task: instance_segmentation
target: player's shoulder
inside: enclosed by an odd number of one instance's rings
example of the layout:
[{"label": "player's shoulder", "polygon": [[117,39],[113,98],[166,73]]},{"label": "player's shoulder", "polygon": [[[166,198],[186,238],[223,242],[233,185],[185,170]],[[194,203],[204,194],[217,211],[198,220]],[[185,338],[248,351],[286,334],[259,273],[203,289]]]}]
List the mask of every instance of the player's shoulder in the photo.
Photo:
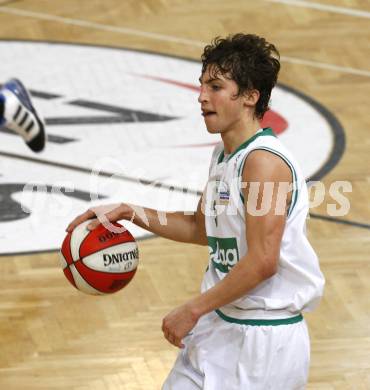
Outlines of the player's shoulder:
[{"label": "player's shoulder", "polygon": [[250,144],[248,149],[245,152],[247,158],[243,160],[249,160],[250,165],[254,162],[262,165],[265,163],[277,164],[277,165],[286,163],[296,166],[296,160],[291,152],[278,136],[277,137],[271,128],[266,128],[261,132],[261,136],[256,137],[256,139]]},{"label": "player's shoulder", "polygon": [[243,173],[242,175],[247,181],[271,179],[272,181],[285,179],[290,180],[291,178],[291,172],[289,167],[284,159],[282,159],[280,155],[273,153],[269,150],[261,149],[253,149],[248,155],[244,164]]}]

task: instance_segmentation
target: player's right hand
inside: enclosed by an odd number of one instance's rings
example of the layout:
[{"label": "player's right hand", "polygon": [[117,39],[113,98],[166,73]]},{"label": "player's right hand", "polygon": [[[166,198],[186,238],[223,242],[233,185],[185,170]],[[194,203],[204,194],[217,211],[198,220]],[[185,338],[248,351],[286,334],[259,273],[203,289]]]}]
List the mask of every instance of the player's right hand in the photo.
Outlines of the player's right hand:
[{"label": "player's right hand", "polygon": [[124,219],[125,214],[125,210],[130,206],[120,203],[116,204],[112,204],[94,207],[90,208],[82,214],[76,217],[68,226],[66,230],[69,233],[73,231],[75,227],[76,227],[83,222],[90,219],[92,220],[87,227],[89,230],[93,230],[100,224],[104,225]]}]

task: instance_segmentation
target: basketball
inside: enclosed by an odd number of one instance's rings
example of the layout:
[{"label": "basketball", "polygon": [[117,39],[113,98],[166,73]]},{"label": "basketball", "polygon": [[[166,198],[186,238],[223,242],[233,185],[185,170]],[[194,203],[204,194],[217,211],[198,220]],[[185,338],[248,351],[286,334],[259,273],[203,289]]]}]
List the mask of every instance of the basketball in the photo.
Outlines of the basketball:
[{"label": "basketball", "polygon": [[[95,295],[101,295],[110,294],[119,291],[131,281],[136,272],[139,258],[138,253],[138,247],[134,237],[128,230],[118,233],[110,231],[100,224],[96,229],[89,231],[86,226],[92,221],[88,220],[77,226],[72,233],[68,233],[63,241],[59,256],[64,274],[70,283],[79,290],[85,293]],[[122,225],[115,223],[113,225],[122,229]]]}]

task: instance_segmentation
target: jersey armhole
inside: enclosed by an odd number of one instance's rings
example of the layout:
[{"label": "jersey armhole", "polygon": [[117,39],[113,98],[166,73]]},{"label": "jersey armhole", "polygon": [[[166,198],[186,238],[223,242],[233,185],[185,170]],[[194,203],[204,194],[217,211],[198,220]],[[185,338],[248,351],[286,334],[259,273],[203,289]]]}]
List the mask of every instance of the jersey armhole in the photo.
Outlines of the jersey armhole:
[{"label": "jersey armhole", "polygon": [[290,206],[287,213],[287,217],[290,216],[297,202],[298,196],[298,190],[297,175],[293,165],[288,158],[281,153],[273,149],[266,147],[258,147],[253,149],[243,157],[238,170],[239,190],[240,197],[244,205],[245,201],[241,186],[242,180],[242,174],[246,159],[250,153],[256,150],[264,150],[274,154],[279,157],[287,164],[291,171],[292,175],[292,182],[293,190],[292,197]]}]

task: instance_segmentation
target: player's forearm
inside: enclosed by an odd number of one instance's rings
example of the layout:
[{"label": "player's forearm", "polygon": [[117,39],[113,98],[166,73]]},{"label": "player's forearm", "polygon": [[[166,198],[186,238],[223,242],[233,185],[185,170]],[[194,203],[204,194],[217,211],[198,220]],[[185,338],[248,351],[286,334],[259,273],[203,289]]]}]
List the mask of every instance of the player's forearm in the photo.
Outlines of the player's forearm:
[{"label": "player's forearm", "polygon": [[194,214],[186,215],[182,212],[165,212],[129,204],[124,210],[123,218],[131,221],[137,225],[159,236],[176,241],[189,243],[204,244],[204,237],[201,236],[198,231]]},{"label": "player's forearm", "polygon": [[233,267],[225,278],[209,290],[201,294],[189,302],[192,311],[197,317],[201,316],[236,300],[245,295],[259,284],[270,277],[276,272],[274,267],[265,262],[259,262],[252,259],[247,256],[242,259]]}]

